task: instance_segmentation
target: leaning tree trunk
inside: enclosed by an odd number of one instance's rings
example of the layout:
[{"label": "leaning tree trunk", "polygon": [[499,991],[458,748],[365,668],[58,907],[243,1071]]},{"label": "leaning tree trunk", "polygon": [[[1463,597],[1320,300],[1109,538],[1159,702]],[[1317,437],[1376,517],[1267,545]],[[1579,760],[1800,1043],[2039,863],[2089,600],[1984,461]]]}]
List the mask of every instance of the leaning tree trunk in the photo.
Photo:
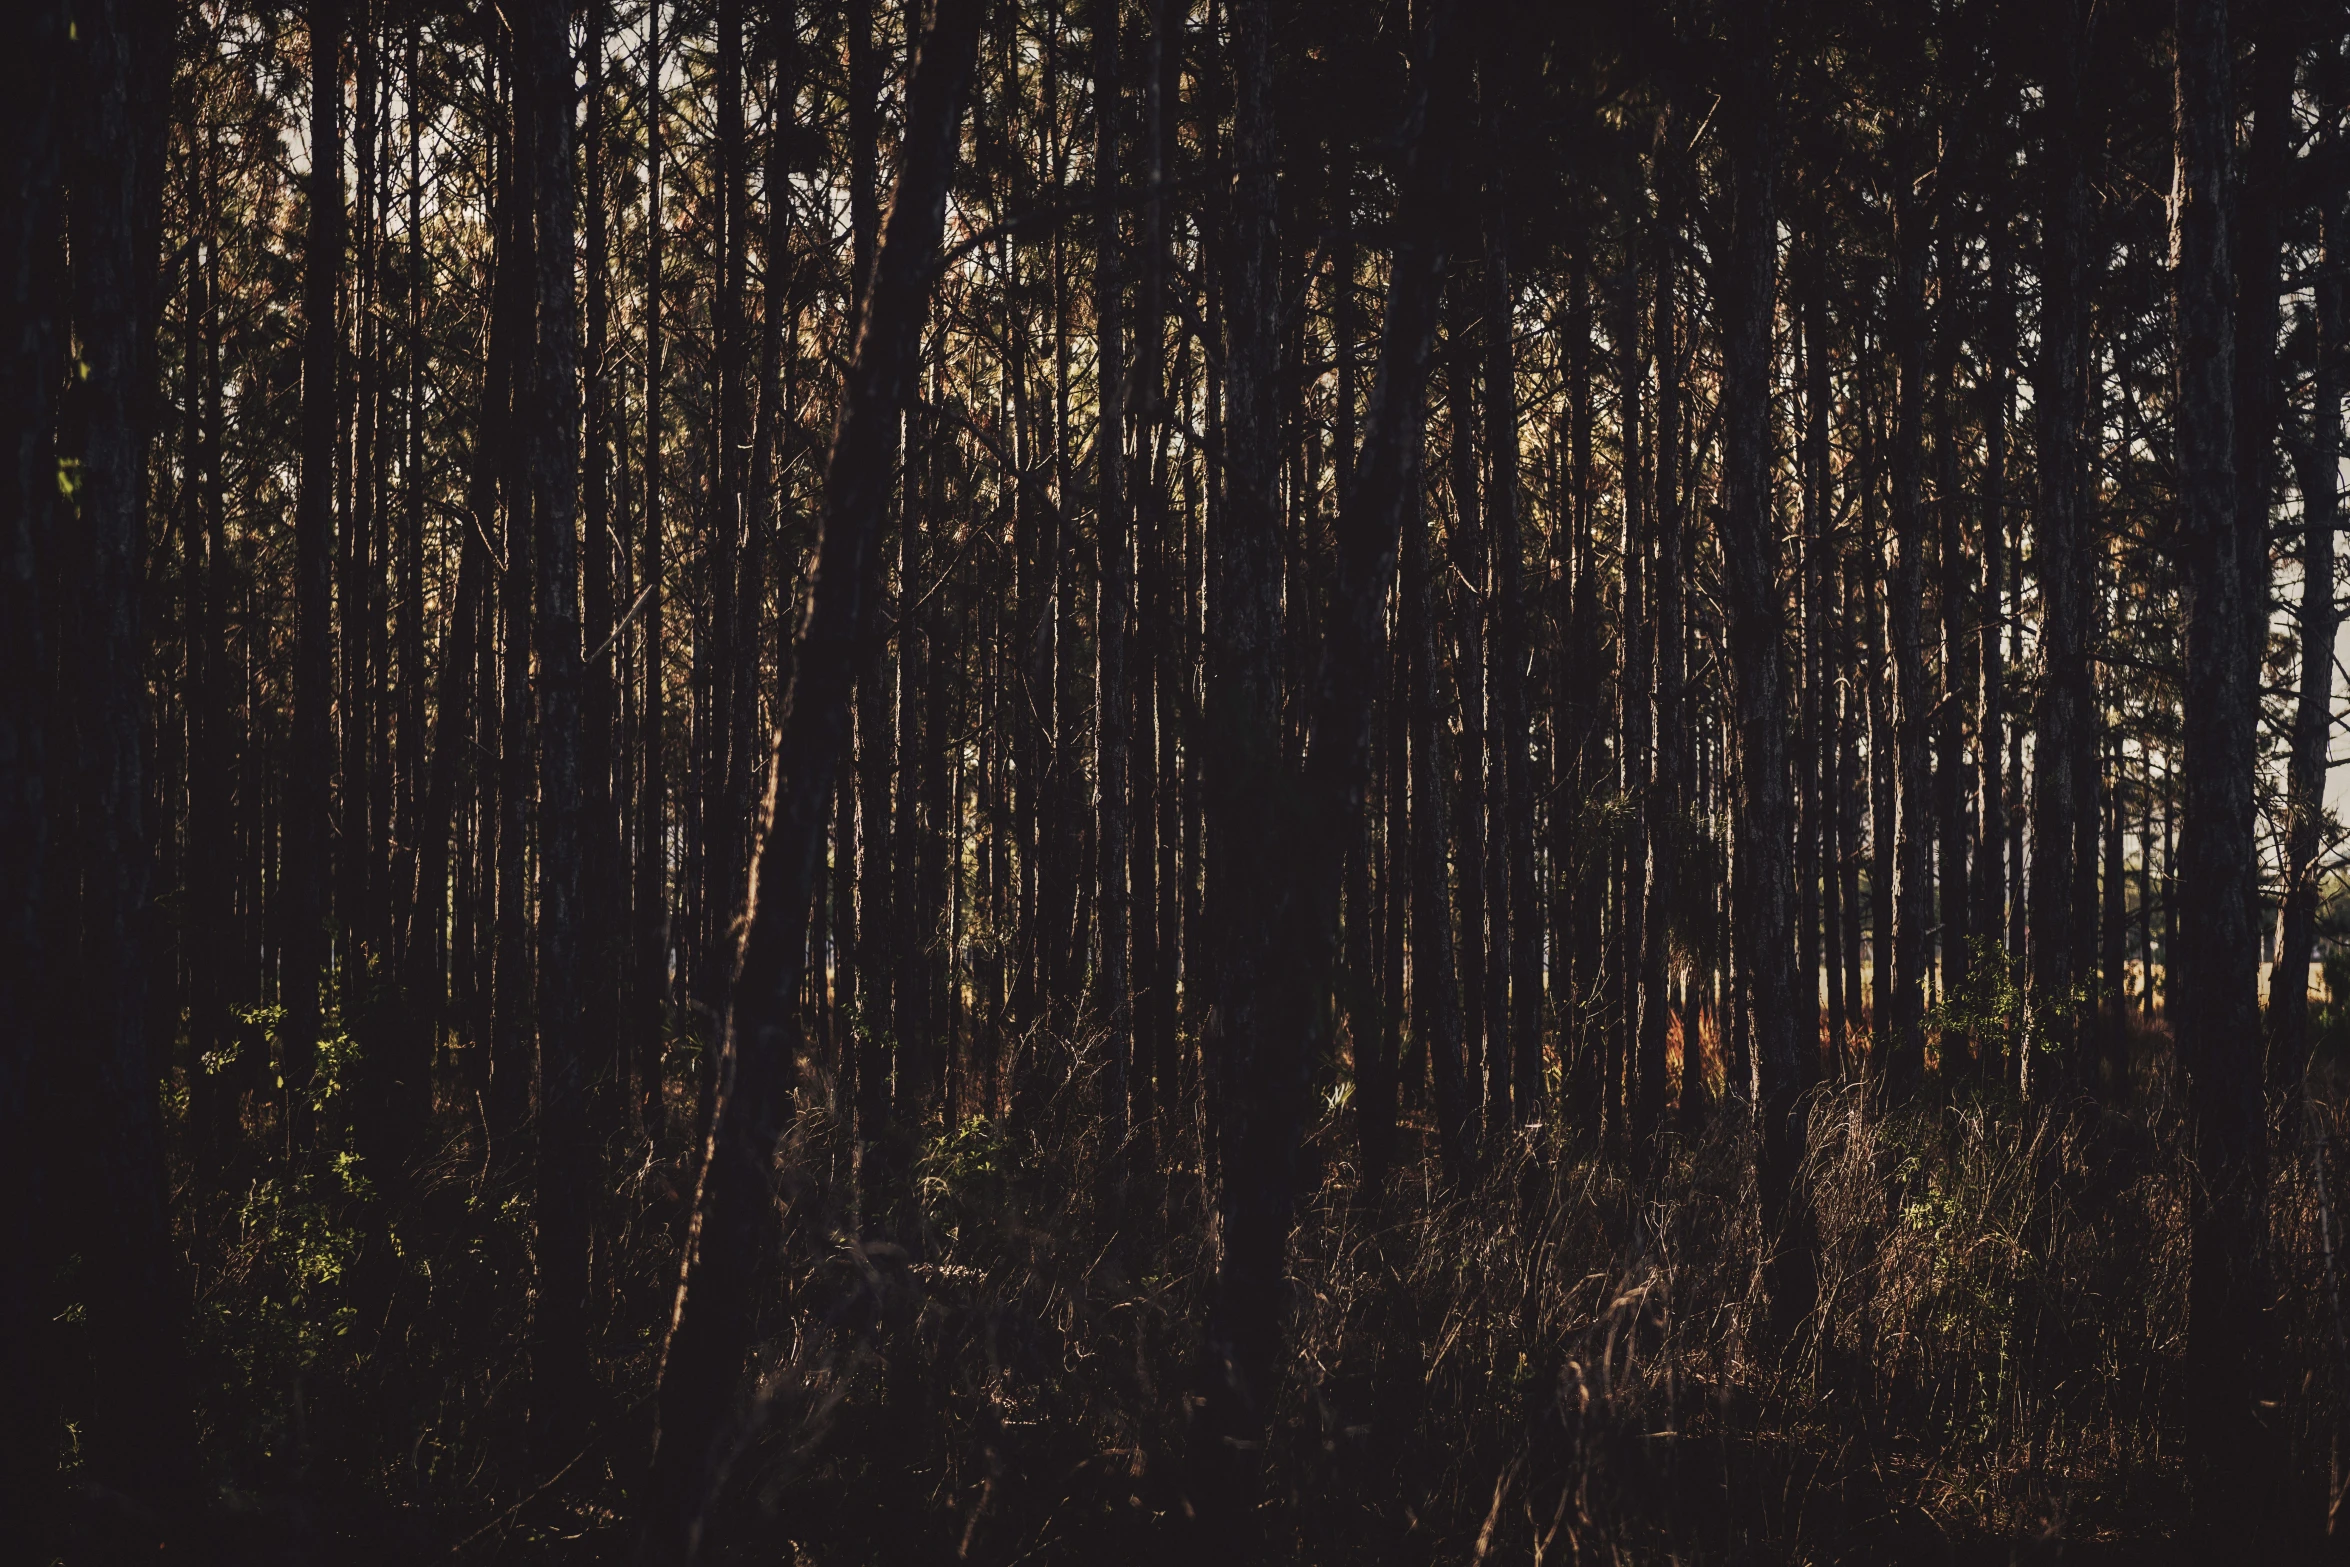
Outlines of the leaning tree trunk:
[{"label": "leaning tree trunk", "polygon": [[750,1342],[774,1207],[774,1150],[790,1105],[797,1031],[796,1008],[812,902],[838,768],[848,737],[852,688],[871,617],[878,538],[890,493],[899,409],[910,398],[982,8],[979,0],[939,0],[907,89],[901,172],[865,297],[827,473],[817,561],[773,755],[742,939],[728,990],[720,1079],[657,1397],[659,1428],[638,1554],[644,1562],[688,1561],[700,1552],[704,1518],[736,1445],[735,1384]]},{"label": "leaning tree trunk", "polygon": [[2195,1175],[2191,1184],[2186,1407],[2197,1522],[2211,1544],[2251,1545],[2241,1534],[2222,1536],[2223,1514],[2239,1530],[2271,1486],[2279,1464],[2258,1402],[2267,1386],[2266,1151],[2257,988],[2259,916],[2254,796],[2261,649],[2252,632],[2266,589],[2265,517],[2242,517],[2236,470],[2230,224],[2233,111],[2227,0],[2180,0],[2177,8],[2173,257],[2182,582],[2185,618],[2183,786],[2175,989],[2178,1046],[2190,1078]]}]

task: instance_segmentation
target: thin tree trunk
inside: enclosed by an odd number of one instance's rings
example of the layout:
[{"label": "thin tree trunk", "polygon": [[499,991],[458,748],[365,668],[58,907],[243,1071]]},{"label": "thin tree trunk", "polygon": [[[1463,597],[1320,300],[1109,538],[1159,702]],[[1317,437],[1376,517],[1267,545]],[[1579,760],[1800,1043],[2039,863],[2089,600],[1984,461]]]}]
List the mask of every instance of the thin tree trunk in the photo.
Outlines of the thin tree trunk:
[{"label": "thin tree trunk", "polygon": [[663,209],[661,0],[648,0],[645,99],[647,184],[645,300],[643,506],[640,575],[645,596],[639,660],[642,681],[633,900],[636,923],[631,935],[636,1007],[630,1026],[634,1092],[648,1131],[658,1136],[664,1119],[663,1051],[668,979],[667,844],[665,810],[665,642],[663,404],[664,379],[663,256],[667,219]]},{"label": "thin tree trunk", "polygon": [[[2337,191],[2322,211],[2324,261],[2315,297],[2316,360],[2311,417],[2305,436],[2292,443],[2303,514],[2302,597],[2298,615],[2299,691],[2291,737],[2283,904],[2278,957],[2269,997],[2268,1090],[2287,1112],[2298,1096],[2309,1058],[2307,970],[2315,952],[2318,880],[2333,707],[2334,651],[2337,629],[2335,533],[2340,521],[2339,476],[2346,353],[2350,353],[2350,203]],[[2279,1125],[2295,1124],[2288,1114],[2278,1115]]]},{"label": "thin tree trunk", "polygon": [[1924,985],[1931,903],[1927,857],[1931,815],[1926,732],[1934,699],[1925,679],[1921,626],[1925,545],[1922,486],[1926,334],[1923,288],[1928,236],[1925,204],[1913,197],[1897,203],[1897,264],[1891,328],[1898,377],[1891,454],[1891,518],[1895,557],[1889,572],[1890,627],[1897,702],[1898,827],[1889,1034],[1885,1034],[1888,1090],[1897,1100],[1915,1091],[1923,1075]]},{"label": "thin tree trunk", "polygon": [[590,1153],[583,1068],[582,915],[581,641],[576,526],[580,408],[576,338],[574,211],[574,65],[565,0],[534,0],[517,15],[517,46],[530,116],[538,327],[530,437],[531,492],[536,524],[536,692],[540,714],[537,966],[538,1080],[531,1408],[540,1459],[561,1462],[578,1436],[577,1412],[588,1399],[591,1377],[587,1346]]},{"label": "thin tree trunk", "polygon": [[[1509,1114],[1517,1125],[1542,1118],[1542,910],[1535,872],[1533,828],[1534,804],[1529,712],[1525,689],[1527,646],[1521,508],[1519,407],[1514,333],[1515,295],[1509,272],[1509,214],[1505,166],[1498,157],[1487,173],[1485,255],[1486,422],[1496,607],[1495,710],[1501,727],[1494,765],[1506,771],[1495,831],[1506,836],[1508,1012],[1497,1016],[1492,1057],[1508,1087]],[[1507,39],[1497,34],[1488,39],[1483,62],[1488,137],[1498,149],[1510,130],[1503,85]]]},{"label": "thin tree trunk", "polygon": [[[1653,731],[1642,815],[1646,828],[1648,859],[1641,946],[1634,1157],[1643,1171],[1654,1168],[1655,1142],[1664,1129],[1671,1008],[1668,988],[1675,911],[1680,906],[1679,855],[1684,737],[1682,649],[1685,564],[1679,492],[1680,357],[1676,295],[1679,211],[1673,123],[1669,115],[1658,133],[1659,182],[1665,187],[1655,230],[1654,356],[1658,368],[1653,513],[1656,548],[1652,621]],[[1682,1039],[1685,1090],[1699,1061],[1693,1029]]]},{"label": "thin tree trunk", "polygon": [[311,167],[304,276],[300,470],[296,506],[296,634],[293,737],[288,778],[285,857],[282,1075],[290,1107],[308,1092],[321,1025],[322,989],[327,982],[328,818],[331,773],[333,488],[340,337],[336,315],[343,251],[341,52],[343,17],[339,0],[311,0],[308,13],[311,55]]},{"label": "thin tree trunk", "polygon": [[1094,295],[1098,420],[1096,448],[1098,578],[1096,701],[1099,948],[1096,981],[1101,1025],[1109,1031],[1100,1102],[1113,1224],[1122,1201],[1124,1146],[1128,1128],[1128,1082],[1134,1039],[1131,981],[1128,964],[1130,856],[1128,778],[1130,711],[1128,656],[1130,607],[1133,595],[1133,544],[1126,492],[1123,272],[1119,227],[1119,0],[1091,0],[1096,225]]}]

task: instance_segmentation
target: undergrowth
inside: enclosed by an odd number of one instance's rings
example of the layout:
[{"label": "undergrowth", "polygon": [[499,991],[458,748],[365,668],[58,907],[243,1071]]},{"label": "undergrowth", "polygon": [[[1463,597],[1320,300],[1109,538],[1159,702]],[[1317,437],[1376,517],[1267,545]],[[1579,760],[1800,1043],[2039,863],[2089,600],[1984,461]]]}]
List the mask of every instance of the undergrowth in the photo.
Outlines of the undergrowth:
[{"label": "undergrowth", "polygon": [[[1307,1144],[1308,1191],[1293,1244],[1292,1366],[1262,1460],[1268,1557],[1282,1561],[1803,1562],[2158,1557],[2186,1525],[2180,1385],[2186,1285],[2184,1125],[2156,1035],[2153,1069],[2123,1103],[2039,1105],[1976,1095],[1886,1110],[1859,1086],[1827,1086],[1812,1099],[1804,1184],[1817,1232],[1818,1307],[1784,1349],[1764,1344],[1751,1123],[1734,1100],[1676,1142],[1646,1185],[1555,1124],[1489,1140],[1475,1180],[1447,1188],[1427,1132],[1376,1201],[1358,1189],[1347,1096],[1333,1093]],[[920,1220],[899,1246],[859,1240],[853,1164],[830,1086],[812,1077],[779,1164],[779,1246],[744,1411],[749,1432],[712,1525],[715,1560],[745,1563],[1188,1561],[1183,1459],[1213,1254],[1196,1125],[1170,1128],[1109,1223],[1088,1046],[1078,1045],[1063,1086],[1020,1132],[982,1115],[933,1128],[914,1169]],[[623,1560],[688,1190],[682,1099],[666,1144],[612,1136],[595,1255],[599,1419],[557,1460],[525,1439],[529,1203],[516,1161],[485,1156],[462,1074],[450,1067],[433,1154],[393,1180],[332,1149],[295,1170],[260,1099],[229,1179],[180,1187],[174,1207],[194,1293],[199,1404],[225,1554],[248,1560]],[[2343,1373],[2313,1158],[2344,1121],[2331,1068],[2314,1087],[2309,1127],[2278,1134],[2272,1214],[2279,1338],[2278,1407],[2294,1462],[2277,1503],[2315,1529],[2326,1513]],[[336,1128],[331,1069],[317,1114]]]}]

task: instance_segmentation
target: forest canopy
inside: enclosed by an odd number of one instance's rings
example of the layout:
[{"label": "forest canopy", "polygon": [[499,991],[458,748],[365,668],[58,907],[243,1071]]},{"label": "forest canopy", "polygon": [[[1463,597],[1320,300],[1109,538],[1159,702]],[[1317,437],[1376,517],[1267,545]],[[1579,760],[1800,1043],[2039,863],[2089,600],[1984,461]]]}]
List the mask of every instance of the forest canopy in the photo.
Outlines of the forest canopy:
[{"label": "forest canopy", "polygon": [[0,1486],[30,1561],[753,1561],[2332,1560],[2350,1484],[2335,1134],[2350,1133],[2350,881],[2334,787],[2350,277],[2350,23],[2326,0],[1556,0],[502,0],[19,0],[0,86]]}]

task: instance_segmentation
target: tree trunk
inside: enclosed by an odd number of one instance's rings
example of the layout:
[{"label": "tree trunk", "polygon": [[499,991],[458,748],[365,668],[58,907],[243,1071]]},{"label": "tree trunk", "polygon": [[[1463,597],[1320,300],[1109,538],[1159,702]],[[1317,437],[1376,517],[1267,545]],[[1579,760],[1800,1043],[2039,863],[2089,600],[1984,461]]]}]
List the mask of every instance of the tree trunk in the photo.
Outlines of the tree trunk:
[{"label": "tree trunk", "polygon": [[[2315,951],[2319,890],[2317,869],[2323,834],[2337,627],[2335,534],[2340,522],[2339,476],[2346,353],[2350,353],[2350,202],[2339,190],[2325,202],[2322,221],[2324,263],[2315,292],[2316,359],[2311,416],[2305,435],[2292,443],[2303,512],[2303,587],[2298,619],[2300,682],[2289,758],[2284,893],[2278,956],[2269,999],[2268,1092],[2287,1111],[2278,1122],[2289,1129],[2309,1057],[2307,973]],[[2337,133],[2330,146],[2344,145]]]},{"label": "tree trunk", "polygon": [[582,925],[581,642],[576,525],[580,408],[576,338],[574,214],[574,67],[565,0],[534,0],[518,13],[517,42],[530,116],[538,326],[530,436],[531,493],[536,524],[536,691],[540,713],[537,964],[538,1081],[531,1409],[541,1461],[560,1462],[578,1435],[577,1411],[588,1399],[591,1377],[587,1346],[590,1150],[584,1091]]},{"label": "tree trunk", "polygon": [[701,1167],[691,1247],[684,1262],[657,1395],[659,1428],[638,1555],[647,1562],[690,1561],[700,1554],[705,1514],[736,1448],[735,1383],[754,1330],[753,1307],[769,1245],[774,1199],[773,1155],[791,1102],[799,978],[836,771],[848,738],[851,686],[870,632],[878,540],[890,493],[900,409],[914,393],[920,340],[982,8],[977,0],[939,0],[907,88],[900,178],[872,272],[827,471],[817,561],[770,770],[747,916],[728,994],[719,1093]]},{"label": "tree trunk", "polygon": [[648,0],[645,99],[647,147],[643,505],[640,575],[645,595],[639,661],[644,687],[640,704],[632,942],[635,1006],[631,1022],[632,1090],[648,1132],[657,1137],[665,1120],[663,1055],[668,978],[667,845],[665,810],[665,607],[663,249],[667,221],[663,201],[661,0]]},{"label": "tree trunk", "polygon": [[18,1260],[0,1271],[0,1406],[16,1412],[0,1431],[0,1492],[23,1500],[21,1525],[32,1543],[47,1541],[45,1509],[56,1460],[50,1360],[42,1324],[50,1309],[35,1260],[47,1258],[41,1217],[57,1199],[37,1116],[55,1056],[39,1047],[50,1035],[57,998],[54,971],[66,942],[48,918],[57,884],[72,873],[60,851],[49,795],[53,675],[43,598],[57,539],[55,409],[65,336],[60,288],[61,164],[74,112],[66,78],[71,7],[62,0],[36,0],[21,13],[0,78],[0,178],[10,198],[0,205],[0,435],[6,439],[5,499],[0,499],[0,900],[0,1017],[16,1020],[0,1031],[0,1179],[19,1197],[0,1208],[0,1254]]},{"label": "tree trunk", "polygon": [[[340,338],[336,315],[343,251],[341,56],[343,18],[340,0],[311,0],[308,13],[311,56],[311,161],[304,275],[300,469],[296,505],[296,633],[293,734],[286,792],[283,997],[285,1013],[281,1068],[290,1110],[308,1092],[320,1029],[328,953],[328,818],[331,774],[333,490]],[[295,1110],[296,1136],[305,1136],[306,1117]]]},{"label": "tree trunk", "polygon": [[2257,991],[2259,940],[2254,788],[2261,646],[2251,635],[2266,597],[2265,514],[2244,518],[2237,463],[2230,224],[2233,103],[2225,0],[2181,0],[2177,7],[2173,259],[2183,599],[2185,612],[2184,748],[2176,1031],[2191,1086],[2191,1132],[2198,1169],[2191,1186],[2186,1398],[2197,1524],[2216,1549],[2227,1517],[2231,1552],[2250,1543],[2241,1531],[2252,1499],[2268,1494],[2282,1461],[2259,1404],[2268,1384],[2267,1166]]},{"label": "tree trunk", "polygon": [[[2089,219],[2084,75],[2091,23],[2086,5],[2070,0],[2049,24],[2055,33],[2047,90],[2048,129],[2043,180],[2040,361],[2036,388],[2038,489],[2034,556],[2041,592],[2042,689],[2034,742],[2029,933],[2035,1035],[2043,1024],[2054,1031],[2060,1070],[2069,1070],[2073,1027],[2071,995],[2084,954],[2075,953],[2073,910],[2077,825],[2075,766],[2092,701],[2087,645],[2091,596],[2083,434],[2087,395],[2085,283]],[[2020,1055],[2026,1091],[2038,1091],[2031,1065],[2041,1042],[2035,1038]]]},{"label": "tree trunk", "polygon": [[[1641,1169],[1654,1168],[1655,1142],[1664,1128],[1671,1010],[1668,988],[1675,912],[1680,903],[1679,854],[1684,739],[1682,669],[1684,547],[1678,485],[1680,394],[1676,276],[1679,215],[1674,123],[1668,115],[1658,134],[1658,182],[1663,188],[1655,235],[1654,354],[1658,370],[1653,511],[1656,551],[1652,626],[1654,739],[1642,811],[1648,843],[1648,878],[1641,943],[1634,1156]],[[1693,1029],[1684,1033],[1683,1071],[1686,1088],[1699,1061]]]},{"label": "tree trunk", "polygon": [[1925,545],[1922,486],[1927,321],[1923,295],[1928,232],[1924,203],[1912,196],[1897,203],[1897,267],[1890,329],[1898,376],[1891,455],[1891,519],[1895,558],[1889,572],[1890,627],[1897,702],[1898,829],[1889,1032],[1884,1034],[1887,1091],[1898,1101],[1914,1092],[1922,1079],[1925,964],[1931,904],[1927,854],[1931,823],[1926,731],[1935,698],[1925,679],[1921,625]]},{"label": "tree trunk", "polygon": [[1226,1076],[1220,1107],[1222,1252],[1208,1325],[1206,1399],[1192,1444],[1194,1493],[1214,1548],[1246,1556],[1254,1543],[1255,1497],[1242,1452],[1258,1446],[1279,1374],[1286,1243],[1294,1212],[1303,1092],[1326,1025],[1345,851],[1366,804],[1375,685],[1386,661],[1385,614],[1415,463],[1414,443],[1443,270],[1443,201],[1459,82],[1441,8],[1434,13],[1405,128],[1399,204],[1379,370],[1342,535],[1328,641],[1318,665],[1306,777],[1282,777],[1278,678],[1280,521],[1274,494],[1273,364],[1277,345],[1269,12],[1258,0],[1234,6],[1236,75],[1234,240],[1228,280],[1228,528],[1212,562],[1208,740],[1214,919],[1226,935],[1206,1048]]},{"label": "tree trunk", "polygon": [[1815,1288],[1807,1225],[1797,1210],[1796,1169],[1804,1143],[1801,1052],[1806,1026],[1794,951],[1793,812],[1789,783],[1785,605],[1778,586],[1778,537],[1769,497],[1771,333],[1775,261],[1776,107],[1772,99],[1775,9],[1764,0],[1737,15],[1732,24],[1733,65],[1724,96],[1732,210],[1730,248],[1719,284],[1723,327],[1724,502],[1720,520],[1742,793],[1736,832],[1735,926],[1739,961],[1751,991],[1762,1142],[1758,1172],[1772,1329],[1784,1344],[1808,1314]]},{"label": "tree trunk", "polygon": [[79,827],[79,956],[71,1005],[60,1018],[70,1091],[63,1104],[79,1123],[57,1144],[77,1159],[53,1200],[86,1182],[89,1211],[107,1216],[81,1238],[80,1292],[93,1345],[82,1447],[87,1480],[153,1503],[196,1481],[196,1460],[174,1250],[166,1216],[167,1178],[152,1036],[149,942],[154,925],[142,738],[147,722],[141,547],[165,134],[157,76],[169,76],[171,21],[141,0],[78,9],[74,27],[81,70],[68,81],[71,259],[82,462],[78,528],[56,539],[63,581],[81,586],[61,612],[74,640],[58,690],[71,705],[73,815]]},{"label": "tree trunk", "polygon": [[1128,963],[1130,859],[1128,778],[1130,711],[1128,652],[1130,608],[1134,592],[1132,534],[1126,492],[1123,271],[1119,226],[1119,0],[1091,0],[1096,248],[1094,290],[1098,424],[1096,443],[1096,533],[1099,561],[1096,637],[1098,997],[1100,1023],[1109,1033],[1100,1095],[1112,1224],[1121,1206],[1134,1016]]}]

